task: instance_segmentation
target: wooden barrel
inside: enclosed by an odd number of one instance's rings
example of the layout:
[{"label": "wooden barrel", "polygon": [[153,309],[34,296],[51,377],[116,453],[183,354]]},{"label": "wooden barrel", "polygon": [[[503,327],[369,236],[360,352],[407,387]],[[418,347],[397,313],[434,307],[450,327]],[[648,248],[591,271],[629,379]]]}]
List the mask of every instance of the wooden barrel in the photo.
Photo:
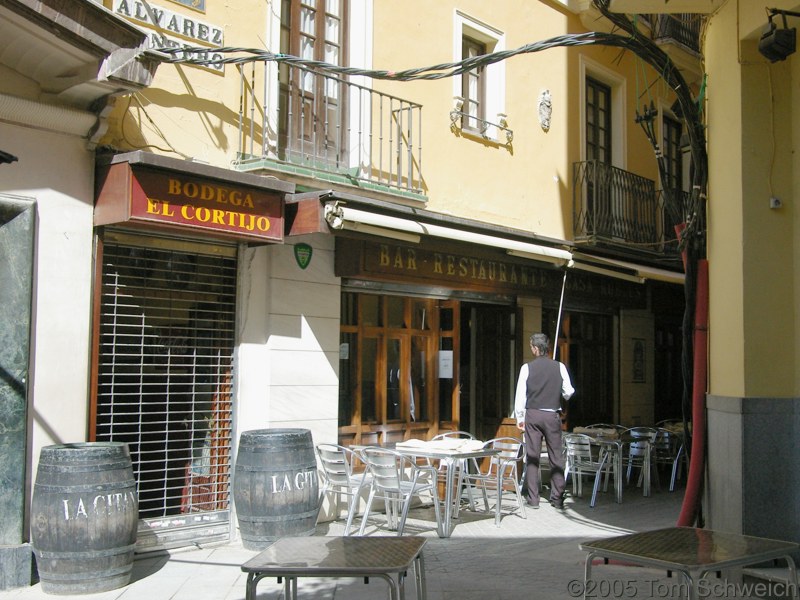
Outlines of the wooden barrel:
[{"label": "wooden barrel", "polygon": [[47,446],[41,450],[32,498],[31,521],[31,539],[42,588],[47,593],[63,595],[96,593],[123,587],[129,583],[133,564],[138,518],[138,503],[128,444],[95,442]]},{"label": "wooden barrel", "polygon": [[259,550],[266,548],[273,541],[281,537],[311,535],[315,528],[319,503],[319,489],[317,469],[311,433],[308,429],[264,429],[241,432],[235,465],[233,487],[234,500],[242,542],[246,549]]}]

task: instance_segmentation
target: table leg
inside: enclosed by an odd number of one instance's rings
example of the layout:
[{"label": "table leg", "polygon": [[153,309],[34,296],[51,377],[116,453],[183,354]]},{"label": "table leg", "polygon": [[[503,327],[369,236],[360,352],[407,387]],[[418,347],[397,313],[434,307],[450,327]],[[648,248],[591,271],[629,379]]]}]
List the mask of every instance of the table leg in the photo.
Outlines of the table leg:
[{"label": "table leg", "polygon": [[502,477],[503,471],[500,465],[498,463],[497,474],[497,498],[495,510],[495,525],[500,528],[501,522],[501,514],[502,492]]},{"label": "table leg", "polygon": [[450,537],[452,526],[453,504],[454,465],[454,459],[450,457],[444,459],[446,467],[445,483],[444,506],[444,513],[442,526],[442,530],[439,536],[445,538]]},{"label": "table leg", "polygon": [[691,573],[684,571],[678,571],[681,572],[687,584],[687,600],[696,600],[699,598],[699,594],[698,585],[700,578],[696,578],[692,577]]},{"label": "table leg", "polygon": [[262,573],[256,572],[249,572],[247,577],[246,588],[246,593],[245,600],[257,600],[256,592],[257,586],[259,581],[268,576]]},{"label": "table leg", "polygon": [[398,574],[397,581],[399,596],[399,600],[405,600],[405,580],[407,573],[404,571],[400,571]]},{"label": "table leg", "polygon": [[[454,519],[458,519],[459,515],[461,498],[461,490],[465,475],[468,476],[469,463],[467,459],[460,459],[453,464],[458,464],[458,476],[456,486],[455,506],[453,516]],[[468,484],[466,487],[467,491],[469,509],[473,511],[475,510],[474,502],[472,494],[472,486]]]},{"label": "table leg", "polygon": [[457,468],[458,472],[457,477],[454,473],[454,479],[457,491],[455,493],[454,500],[453,519],[458,519],[459,517],[461,496],[460,494],[462,482],[462,473],[463,465],[460,460],[453,463],[454,468],[457,464],[458,466]]},{"label": "table leg", "polygon": [[414,562],[416,585],[417,600],[427,600],[427,596],[424,560],[422,552],[421,550]]},{"label": "table leg", "polygon": [[790,584],[792,587],[792,594],[795,599],[800,599],[800,591],[798,588],[798,583],[797,570],[796,565],[793,559],[790,555],[786,555],[785,557],[787,564],[789,575]]},{"label": "table leg", "polygon": [[389,586],[390,598],[392,600],[404,600],[403,584],[397,582],[401,581],[403,576],[402,572],[398,574],[398,581],[386,573],[373,574],[369,577],[379,577],[385,580]]},{"label": "table leg", "polygon": [[[470,467],[471,461],[468,459],[463,459],[461,468],[460,473],[462,477],[459,478],[463,480],[464,473],[468,478],[470,471]],[[471,511],[475,511],[475,502],[472,493],[472,487],[468,482],[466,489],[467,489],[468,503],[469,507]],[[459,496],[458,501],[460,502],[460,494]]]},{"label": "table leg", "polygon": [[246,588],[246,600],[255,600],[255,589],[257,584],[257,580],[255,578],[255,573],[250,572],[247,577]]},{"label": "table leg", "polygon": [[585,564],[584,573],[584,577],[583,594],[584,600],[588,599],[587,592],[588,583],[591,579],[592,561],[596,555],[594,552],[590,552],[587,556]]},{"label": "table leg", "polygon": [[296,600],[296,579],[293,587],[292,584],[293,578],[286,576],[284,579],[284,596],[285,600]]}]

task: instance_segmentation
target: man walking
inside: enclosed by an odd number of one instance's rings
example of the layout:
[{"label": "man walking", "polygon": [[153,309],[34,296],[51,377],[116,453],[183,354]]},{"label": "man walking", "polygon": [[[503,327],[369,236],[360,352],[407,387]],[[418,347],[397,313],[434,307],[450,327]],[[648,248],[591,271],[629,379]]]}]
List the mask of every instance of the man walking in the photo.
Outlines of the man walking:
[{"label": "man walking", "polygon": [[550,342],[548,336],[543,333],[534,333],[529,340],[534,359],[521,367],[515,394],[515,414],[518,428],[524,432],[526,447],[526,466],[527,504],[533,508],[539,508],[540,458],[542,439],[545,440],[550,466],[550,502],[556,509],[563,509],[565,459],[562,449],[561,422],[560,416],[561,398],[568,400],[575,392],[565,365],[547,356]]}]

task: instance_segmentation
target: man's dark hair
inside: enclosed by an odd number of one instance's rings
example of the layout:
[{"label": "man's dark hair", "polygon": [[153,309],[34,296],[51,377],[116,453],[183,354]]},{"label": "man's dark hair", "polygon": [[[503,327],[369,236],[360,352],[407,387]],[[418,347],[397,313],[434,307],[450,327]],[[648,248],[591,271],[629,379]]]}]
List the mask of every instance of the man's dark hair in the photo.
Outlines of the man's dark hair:
[{"label": "man's dark hair", "polygon": [[530,339],[530,344],[538,349],[541,356],[545,356],[548,351],[550,342],[549,338],[546,334],[542,333],[534,333]]}]

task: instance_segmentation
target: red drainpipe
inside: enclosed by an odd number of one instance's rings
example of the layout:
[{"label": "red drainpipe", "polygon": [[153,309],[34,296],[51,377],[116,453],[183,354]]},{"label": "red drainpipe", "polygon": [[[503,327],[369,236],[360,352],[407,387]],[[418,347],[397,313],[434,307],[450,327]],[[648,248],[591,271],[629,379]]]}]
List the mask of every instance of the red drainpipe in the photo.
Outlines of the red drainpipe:
[{"label": "red drainpipe", "polygon": [[705,396],[707,381],[708,307],[709,298],[708,279],[708,260],[700,259],[697,264],[697,278],[693,348],[692,427],[692,449],[686,488],[681,511],[677,522],[677,526],[694,526],[697,517],[702,493],[705,468],[705,437],[706,429],[705,406]]}]

